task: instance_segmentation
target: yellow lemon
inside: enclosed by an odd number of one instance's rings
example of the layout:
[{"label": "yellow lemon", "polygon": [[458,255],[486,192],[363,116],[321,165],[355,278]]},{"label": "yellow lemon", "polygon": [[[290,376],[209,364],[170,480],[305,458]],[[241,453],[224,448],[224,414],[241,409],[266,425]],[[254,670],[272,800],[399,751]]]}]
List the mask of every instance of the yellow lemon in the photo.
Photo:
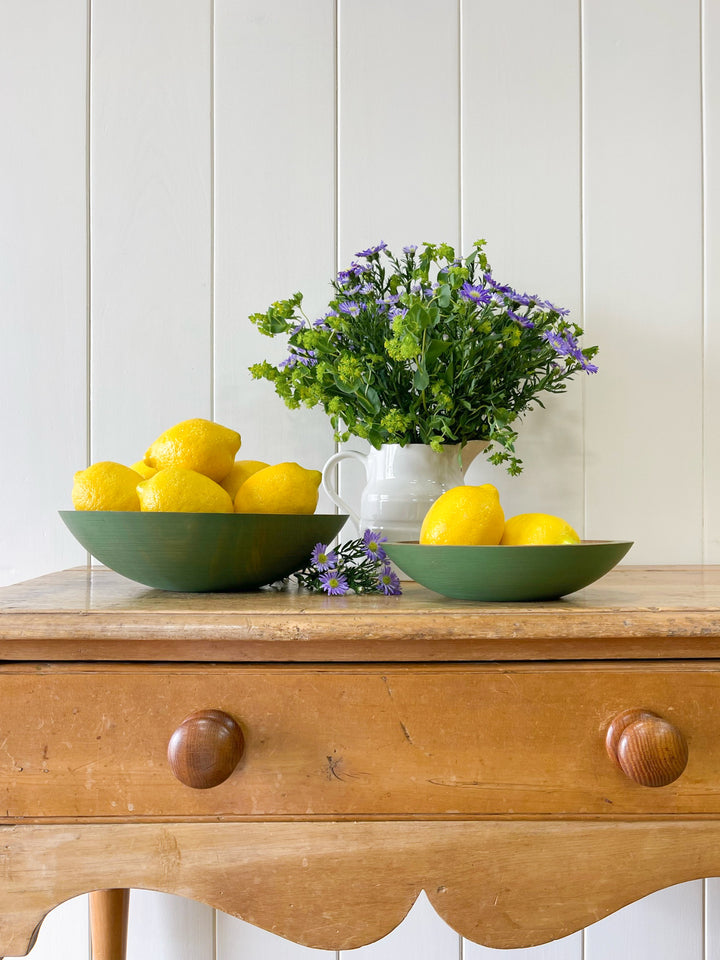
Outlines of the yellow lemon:
[{"label": "yellow lemon", "polygon": [[543,513],[526,513],[517,515],[507,520],[501,543],[505,545],[551,545],[576,544],[580,542],[580,537],[567,521],[559,517]]},{"label": "yellow lemon", "polygon": [[139,460],[131,465],[131,469],[140,475],[144,479],[148,479],[156,473],[158,469],[148,466],[143,460]]},{"label": "yellow lemon", "polygon": [[230,473],[238,450],[241,444],[240,435],[236,431],[205,419],[198,418],[183,421],[161,434],[146,452],[144,462],[149,466],[160,470],[174,466],[196,471],[209,477],[219,483]]},{"label": "yellow lemon", "polygon": [[491,483],[477,486],[462,485],[451,488],[441,495],[429,509],[422,523],[419,540],[420,544],[451,545],[495,545],[499,543],[504,529],[504,514],[500,504],[498,491]]},{"label": "yellow lemon", "polygon": [[170,467],[159,471],[152,477],[139,483],[137,489],[141,511],[216,513],[233,513],[232,501],[228,493],[217,483],[202,473],[181,467]]},{"label": "yellow lemon", "polygon": [[221,483],[222,487],[226,490],[233,499],[241,485],[254,473],[269,466],[266,462],[251,460],[236,460],[230,472]]},{"label": "yellow lemon", "polygon": [[294,462],[285,462],[264,468],[252,474],[242,485],[236,494],[234,506],[237,513],[289,514],[313,514],[317,505],[319,487],[322,475],[320,471],[306,469]]},{"label": "yellow lemon", "polygon": [[72,494],[72,501],[76,510],[99,511],[136,511],[140,509],[136,486],[142,478],[130,467],[111,461],[101,461],[75,473]]}]

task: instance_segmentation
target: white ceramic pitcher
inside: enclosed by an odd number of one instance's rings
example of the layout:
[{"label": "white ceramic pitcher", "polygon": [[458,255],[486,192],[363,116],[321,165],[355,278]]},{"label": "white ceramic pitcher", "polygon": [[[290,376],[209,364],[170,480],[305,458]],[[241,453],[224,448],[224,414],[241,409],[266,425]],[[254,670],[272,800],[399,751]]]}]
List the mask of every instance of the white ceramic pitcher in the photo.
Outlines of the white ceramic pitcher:
[{"label": "white ceramic pitcher", "polygon": [[[426,444],[387,444],[378,449],[372,448],[366,453],[350,450],[340,452],[330,457],[323,469],[323,488],[332,502],[351,517],[361,535],[368,527],[393,541],[413,541],[418,539],[422,521],[428,509],[442,493],[451,488],[463,484],[465,471],[477,454],[488,445],[483,441],[471,441],[462,448],[458,445],[445,445],[439,453]],[[344,500],[338,492],[335,465],[347,459],[357,460],[365,467],[367,481],[361,496],[359,512]]]}]

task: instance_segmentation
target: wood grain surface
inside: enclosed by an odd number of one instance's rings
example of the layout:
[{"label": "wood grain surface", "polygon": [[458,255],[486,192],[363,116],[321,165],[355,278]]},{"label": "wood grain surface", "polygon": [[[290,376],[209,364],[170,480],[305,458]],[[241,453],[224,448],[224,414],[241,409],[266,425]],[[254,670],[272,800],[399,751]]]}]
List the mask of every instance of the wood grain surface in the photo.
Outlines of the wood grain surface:
[{"label": "wood grain surface", "polygon": [[184,719],[174,731],[169,739],[167,752],[168,762],[173,775],[182,783],[196,789],[210,789],[227,780],[239,763],[244,750],[244,739],[240,725],[233,717],[223,711],[207,709],[195,712]]},{"label": "wood grain surface", "polygon": [[[0,673],[0,729],[4,732],[0,763],[0,820],[6,822],[53,818],[124,820],[196,818],[454,818],[512,816],[591,817],[720,815],[720,663],[693,664],[598,664],[406,665],[375,667],[92,665],[5,665]],[[607,757],[606,729],[618,712],[639,707],[669,719],[690,747],[686,771],[667,786],[653,790],[632,781]],[[167,756],[169,743],[190,712],[220,710],[240,726],[246,743],[244,756],[218,785],[201,791],[178,781]]]},{"label": "wood grain surface", "polygon": [[126,888],[95,890],[89,895],[90,930],[92,949],[92,960],[125,960],[126,956],[130,890]]},{"label": "wood grain surface", "polygon": [[56,904],[85,890],[121,886],[153,889],[195,898],[301,944],[328,949],[349,949],[377,940],[399,924],[423,889],[440,916],[467,939],[495,947],[522,947],[562,937],[661,887],[720,872],[720,823],[693,822],[634,824],[506,822],[327,823],[23,826],[0,828],[0,952],[21,954],[45,912]]},{"label": "wood grain surface", "polygon": [[[4,732],[0,768],[0,953],[22,953],[47,909],[85,891],[135,887],[188,896],[312,948],[351,949],[386,935],[403,919],[422,889],[449,925],[467,939],[493,947],[520,947],[562,937],[657,889],[720,871],[720,658],[720,568],[618,568],[596,585],[565,601],[548,604],[477,604],[448,601],[411,583],[402,597],[325,598],[289,590],[201,596],[147,591],[105,570],[72,570],[3,590],[0,599],[0,728]],[[606,754],[607,728],[615,716],[632,709],[667,720],[689,746],[687,768],[668,786],[650,789],[629,779]],[[199,711],[221,711],[240,725],[247,750],[225,782],[201,791],[178,782],[167,759],[168,742],[185,718]],[[617,657],[629,645],[640,662]],[[464,663],[481,648],[488,658]]]},{"label": "wood grain surface", "polygon": [[402,597],[366,596],[329,597],[288,590],[263,589],[252,593],[181,594],[147,589],[103,568],[78,568],[0,589],[0,656],[6,660],[312,661],[418,661],[701,658],[720,657],[720,566],[687,566],[617,567],[598,583],[560,601],[533,604],[468,602],[445,599],[414,583],[406,584]]},{"label": "wood grain surface", "polygon": [[685,770],[688,760],[688,746],[684,735],[676,726],[654,713],[641,709],[629,709],[616,716],[609,725],[606,737],[607,753],[628,778],[643,786],[656,787],[666,786],[678,779]]}]

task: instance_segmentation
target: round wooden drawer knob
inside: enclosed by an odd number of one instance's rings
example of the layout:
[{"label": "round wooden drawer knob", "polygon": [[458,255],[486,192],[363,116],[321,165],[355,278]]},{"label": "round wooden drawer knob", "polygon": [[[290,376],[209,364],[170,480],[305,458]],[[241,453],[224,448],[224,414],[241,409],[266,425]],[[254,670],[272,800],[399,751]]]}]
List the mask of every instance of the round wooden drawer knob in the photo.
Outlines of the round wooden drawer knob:
[{"label": "round wooden drawer knob", "polygon": [[688,761],[688,746],[683,734],[672,724],[652,712],[633,708],[617,715],[607,729],[606,746],[608,754],[628,778],[643,786],[656,787],[668,785],[678,779],[685,769]]},{"label": "round wooden drawer knob", "polygon": [[240,726],[232,717],[220,710],[210,709],[194,713],[184,719],[171,736],[168,747],[168,760],[174,776],[188,786],[199,789],[211,788],[227,780],[238,764],[244,753],[244,738]]}]

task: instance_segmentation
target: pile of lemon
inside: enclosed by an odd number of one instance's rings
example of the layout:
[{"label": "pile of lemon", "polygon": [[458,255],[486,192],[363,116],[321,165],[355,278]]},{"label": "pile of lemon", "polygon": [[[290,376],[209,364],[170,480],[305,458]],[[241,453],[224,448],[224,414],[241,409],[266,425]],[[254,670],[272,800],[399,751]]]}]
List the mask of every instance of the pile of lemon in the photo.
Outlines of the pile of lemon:
[{"label": "pile of lemon", "polygon": [[76,510],[240,513],[313,514],[317,506],[321,474],[318,470],[307,469],[294,462],[274,464],[253,460],[235,460],[241,445],[240,433],[208,420],[197,418],[183,421],[161,434],[146,452],[144,458],[129,466],[110,461],[101,461],[75,473],[71,500]]},{"label": "pile of lemon", "polygon": [[421,528],[419,540],[421,544],[452,545],[558,545],[580,543],[580,538],[568,522],[558,516],[542,513],[523,513],[506,520],[497,489],[490,483],[477,486],[459,486],[449,489],[437,499],[426,514]]}]

